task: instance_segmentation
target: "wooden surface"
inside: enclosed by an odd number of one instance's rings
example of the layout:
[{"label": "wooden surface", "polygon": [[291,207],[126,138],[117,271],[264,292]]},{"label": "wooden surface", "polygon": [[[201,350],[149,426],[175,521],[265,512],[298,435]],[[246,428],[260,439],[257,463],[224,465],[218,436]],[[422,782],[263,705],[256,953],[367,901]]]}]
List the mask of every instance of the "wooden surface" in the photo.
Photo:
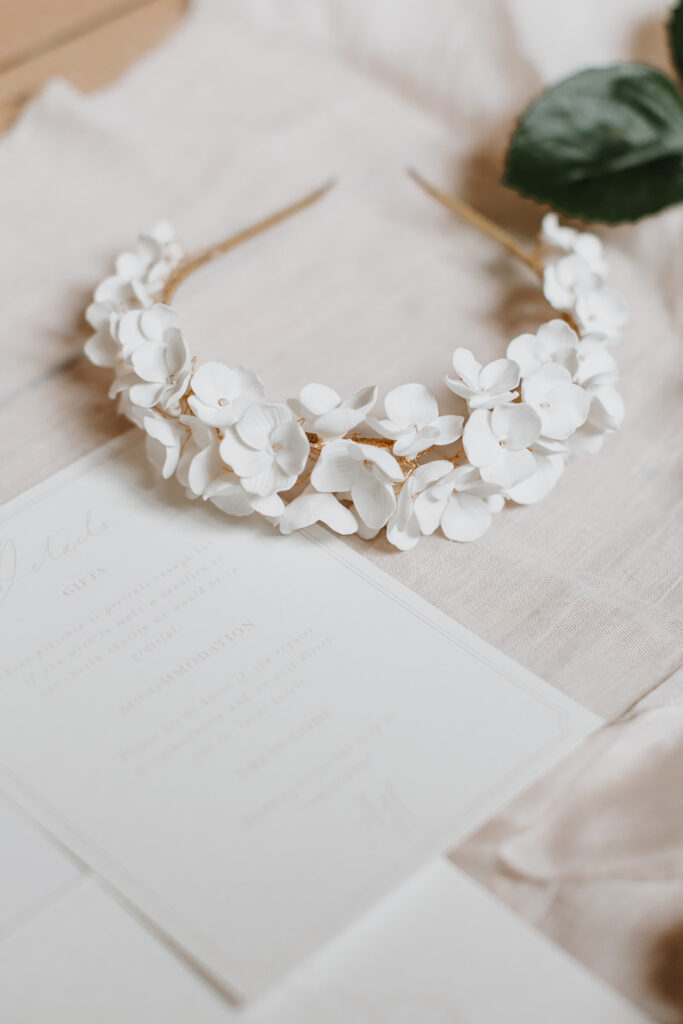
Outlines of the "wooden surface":
[{"label": "wooden surface", "polygon": [[80,89],[89,91],[112,82],[128,65],[158,42],[182,18],[188,0],[0,0],[0,132],[7,130],[13,123],[25,102],[49,79],[55,76],[65,77]]}]

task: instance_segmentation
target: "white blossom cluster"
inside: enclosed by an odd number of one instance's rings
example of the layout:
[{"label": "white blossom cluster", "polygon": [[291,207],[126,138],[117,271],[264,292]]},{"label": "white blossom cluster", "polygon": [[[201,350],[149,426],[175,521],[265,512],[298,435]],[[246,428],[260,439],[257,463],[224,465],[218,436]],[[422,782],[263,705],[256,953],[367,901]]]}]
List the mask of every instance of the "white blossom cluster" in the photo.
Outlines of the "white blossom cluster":
[{"label": "white blossom cluster", "polygon": [[598,451],[606,434],[620,428],[624,413],[612,350],[627,316],[622,297],[606,284],[607,270],[599,238],[561,225],[552,213],[543,218],[540,250],[545,298],[563,316],[543,324],[535,334],[523,334],[509,342],[506,357],[482,366],[468,349],[456,347],[445,383],[468,413],[440,412],[434,393],[420,383],[402,384],[384,396],[384,417],[371,416],[379,394],[376,386],[364,387],[344,400],[328,386],[312,383],[285,404],[268,402],[258,376],[249,369],[212,362],[194,365],[175,310],[157,299],[182,255],[169,224],[160,224],[116,261],[115,274],[100,283],[85,316],[95,332],[85,346],[91,362],[116,370],[110,396],[118,396],[121,412],[145,432],[148,456],[166,478],[175,475],[191,497],[202,497],[233,516],[260,513],[286,534],[321,521],[338,533],[373,537],[385,527],[389,542],[404,551],[439,528],[449,540],[468,541],[482,537],[507,500],[526,505],[543,499],[557,483],[571,453]]}]

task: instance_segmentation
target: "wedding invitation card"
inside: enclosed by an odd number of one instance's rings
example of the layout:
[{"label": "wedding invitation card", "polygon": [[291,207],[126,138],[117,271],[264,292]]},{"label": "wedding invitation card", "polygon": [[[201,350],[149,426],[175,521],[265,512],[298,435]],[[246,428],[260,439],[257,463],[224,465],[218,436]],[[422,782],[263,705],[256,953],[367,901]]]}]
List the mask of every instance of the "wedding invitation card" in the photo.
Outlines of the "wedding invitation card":
[{"label": "wedding invitation card", "polygon": [[235,1000],[260,992],[472,828],[598,724],[598,719],[443,615],[320,528],[284,538],[263,524],[227,519],[207,504],[188,502],[176,485],[153,482],[137,436],[127,435],[0,509],[0,779],[11,795]]},{"label": "wedding invitation card", "polygon": [[429,864],[261,998],[244,1007],[232,1007],[128,913],[95,878],[85,877],[0,941],[0,986],[4,1019],[14,1024],[321,1024],[613,1024],[647,1024],[647,1017],[443,858]]}]

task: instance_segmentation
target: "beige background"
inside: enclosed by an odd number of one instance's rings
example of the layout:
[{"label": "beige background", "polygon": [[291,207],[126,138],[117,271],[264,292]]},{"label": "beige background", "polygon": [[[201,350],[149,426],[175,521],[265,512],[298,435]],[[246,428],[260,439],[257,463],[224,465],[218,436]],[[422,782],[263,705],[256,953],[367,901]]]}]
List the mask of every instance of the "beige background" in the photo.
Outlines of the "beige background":
[{"label": "beige background", "polygon": [[[179,295],[181,312],[195,352],[249,363],[262,374],[273,397],[284,397],[310,378],[344,390],[377,380],[385,389],[400,381],[422,379],[446,398],[440,380],[455,344],[471,345],[484,359],[501,353],[507,340],[548,315],[524,271],[416,192],[401,170],[413,163],[529,241],[538,225],[539,210],[498,185],[506,135],[523,105],[545,82],[590,63],[637,57],[665,66],[664,5],[642,0],[579,5],[520,0],[362,4],[359,0],[225,2],[206,0],[195,5],[179,32],[109,89],[88,98],[63,82],[51,85],[0,144],[3,341],[0,426],[4,440],[0,498],[8,498],[122,429],[106,398],[106,377],[78,357],[85,335],[81,316],[90,290],[115,253],[161,214],[172,217],[191,247],[222,236],[334,175],[340,186],[314,211],[208,269]],[[644,698],[665,705],[680,693],[680,449],[681,209],[633,226],[604,232],[617,284],[626,292],[633,313],[619,356],[629,420],[599,456],[574,462],[551,497],[535,508],[506,510],[482,542],[460,546],[432,537],[404,555],[380,540],[361,548],[368,557],[474,631],[609,720],[629,712]],[[680,783],[683,743],[675,708],[605,730],[608,747],[627,730],[632,756],[620,762],[616,798],[612,760],[598,760],[582,820],[597,838],[590,850],[592,879],[606,842],[625,843],[643,807],[654,807],[649,844],[638,846],[639,878],[610,862],[595,893],[565,877],[561,862],[573,818],[565,780],[548,780],[521,819],[515,809],[457,856],[561,942],[666,1020],[683,1019],[683,993],[650,965],[665,939],[665,964],[683,962],[680,821]],[[124,18],[150,18],[149,43],[173,21],[180,5],[146,4],[111,19],[107,32]],[[502,831],[522,832],[539,820],[531,853],[512,868],[501,852]],[[83,57],[102,74],[74,78],[81,86],[100,84],[126,62],[105,68],[93,29]],[[41,54],[0,75],[0,85],[31,71],[26,90],[40,81]],[[540,880],[532,867],[552,828],[554,840]],[[549,823],[542,814],[562,793],[567,819]],[[664,845],[673,854],[652,876],[646,866]]]}]

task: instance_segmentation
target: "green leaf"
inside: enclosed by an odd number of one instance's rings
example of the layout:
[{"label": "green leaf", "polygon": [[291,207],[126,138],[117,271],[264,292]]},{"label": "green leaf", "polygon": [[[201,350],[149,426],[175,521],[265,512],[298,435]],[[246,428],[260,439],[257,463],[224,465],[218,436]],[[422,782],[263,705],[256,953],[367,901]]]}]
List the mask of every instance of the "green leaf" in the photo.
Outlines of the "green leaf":
[{"label": "green leaf", "polygon": [[668,28],[670,47],[674,63],[680,76],[683,77],[683,0],[681,0],[672,10]]},{"label": "green leaf", "polygon": [[635,220],[683,199],[683,102],[672,81],[665,74],[644,65],[624,63],[605,68],[585,70],[547,89],[522,113],[508,150],[503,182],[531,198],[551,204],[556,209],[574,217],[611,223]]}]

